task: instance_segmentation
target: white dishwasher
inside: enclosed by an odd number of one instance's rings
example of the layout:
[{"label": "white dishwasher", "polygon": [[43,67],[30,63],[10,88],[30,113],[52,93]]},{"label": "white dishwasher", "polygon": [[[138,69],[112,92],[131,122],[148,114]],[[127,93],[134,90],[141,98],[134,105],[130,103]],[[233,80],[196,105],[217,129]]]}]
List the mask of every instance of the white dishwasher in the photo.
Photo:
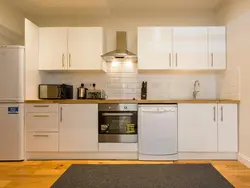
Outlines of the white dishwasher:
[{"label": "white dishwasher", "polygon": [[139,160],[178,160],[177,137],[178,133],[177,132],[178,122],[177,117],[178,119],[177,104],[170,104],[168,105],[139,105],[138,120],[138,135],[139,139],[138,143],[139,147]]}]

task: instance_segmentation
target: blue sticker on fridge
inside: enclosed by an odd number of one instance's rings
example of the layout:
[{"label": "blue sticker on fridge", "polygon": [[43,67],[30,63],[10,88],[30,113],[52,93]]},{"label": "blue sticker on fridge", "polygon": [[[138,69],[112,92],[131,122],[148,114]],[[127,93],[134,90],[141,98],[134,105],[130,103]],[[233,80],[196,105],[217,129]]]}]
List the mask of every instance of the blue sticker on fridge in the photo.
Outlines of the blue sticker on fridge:
[{"label": "blue sticker on fridge", "polygon": [[19,112],[19,108],[17,107],[8,107],[8,114],[18,114]]}]

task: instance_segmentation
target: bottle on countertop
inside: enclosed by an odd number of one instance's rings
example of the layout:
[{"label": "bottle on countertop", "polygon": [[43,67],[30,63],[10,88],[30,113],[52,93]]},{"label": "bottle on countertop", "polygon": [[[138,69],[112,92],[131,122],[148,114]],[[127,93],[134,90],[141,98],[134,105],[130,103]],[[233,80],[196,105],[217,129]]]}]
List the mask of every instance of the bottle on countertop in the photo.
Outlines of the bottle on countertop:
[{"label": "bottle on countertop", "polygon": [[141,93],[141,98],[142,100],[146,100],[147,98],[147,82],[145,81],[142,82]]}]

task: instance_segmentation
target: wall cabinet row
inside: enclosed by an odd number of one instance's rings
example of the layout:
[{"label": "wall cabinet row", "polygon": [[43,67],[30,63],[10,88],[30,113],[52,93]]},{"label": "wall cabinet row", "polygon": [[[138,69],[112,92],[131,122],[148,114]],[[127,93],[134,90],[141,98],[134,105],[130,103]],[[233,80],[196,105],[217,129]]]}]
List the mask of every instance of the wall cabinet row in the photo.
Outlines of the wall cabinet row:
[{"label": "wall cabinet row", "polygon": [[224,27],[152,27],[139,27],[138,30],[138,70],[167,70],[171,69],[190,70],[204,70],[211,69],[222,70],[226,69],[226,28]]},{"label": "wall cabinet row", "polygon": [[179,152],[234,152],[234,153],[238,152],[238,110],[237,104],[178,104],[178,148]]},{"label": "wall cabinet row", "polygon": [[57,27],[42,28],[39,28],[39,70],[105,70],[105,64],[100,56],[103,54],[103,28],[99,27],[77,27],[75,28]]}]

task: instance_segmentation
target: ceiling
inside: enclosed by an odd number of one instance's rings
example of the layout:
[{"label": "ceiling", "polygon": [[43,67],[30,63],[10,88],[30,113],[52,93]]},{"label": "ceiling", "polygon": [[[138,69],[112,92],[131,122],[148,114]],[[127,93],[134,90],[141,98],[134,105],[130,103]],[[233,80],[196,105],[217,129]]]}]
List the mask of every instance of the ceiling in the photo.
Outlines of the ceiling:
[{"label": "ceiling", "polygon": [[36,15],[61,15],[88,14],[93,15],[108,14],[114,11],[134,11],[138,12],[142,11],[151,11],[151,12],[159,10],[179,10],[196,9],[200,10],[205,9],[215,9],[219,3],[224,0],[4,0],[18,7],[27,14]]}]

